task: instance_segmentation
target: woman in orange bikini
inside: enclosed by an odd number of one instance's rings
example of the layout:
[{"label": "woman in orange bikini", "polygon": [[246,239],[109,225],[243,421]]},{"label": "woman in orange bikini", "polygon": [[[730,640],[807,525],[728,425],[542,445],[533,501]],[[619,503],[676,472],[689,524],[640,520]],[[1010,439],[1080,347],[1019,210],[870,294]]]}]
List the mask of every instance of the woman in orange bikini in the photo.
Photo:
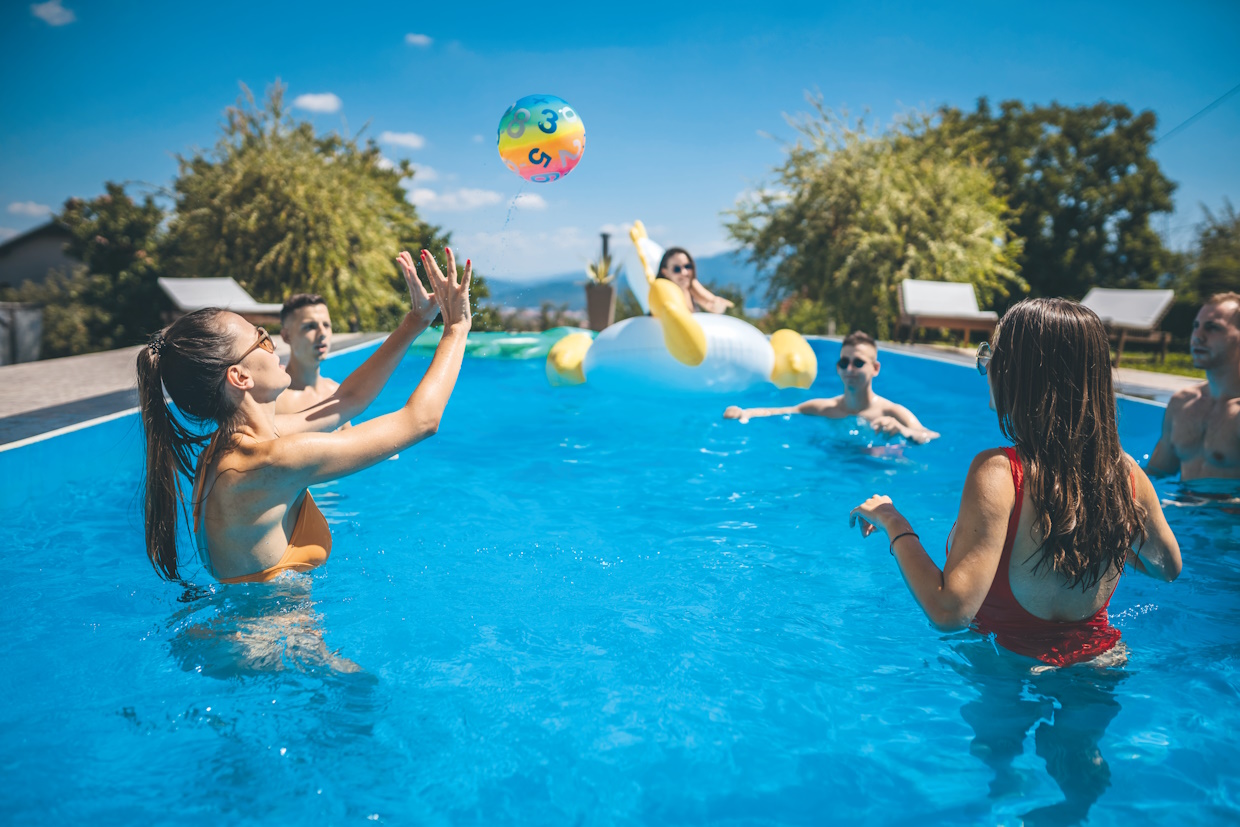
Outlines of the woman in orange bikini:
[{"label": "woman in orange bikini", "polygon": [[[146,438],[145,529],[148,556],[162,577],[178,580],[177,521],[182,505],[181,474],[194,479],[192,507],[200,554],[210,573],[223,583],[266,582],[284,571],[307,571],[325,562],[331,550],[331,533],[307,487],[350,474],[377,463],[435,433],[458,376],[472,319],[468,296],[472,269],[468,261],[459,282],[453,252],[446,250],[448,276],[444,276],[433,257],[423,249],[420,258],[434,295],[428,294],[416,276],[413,259],[406,251],[398,259],[410,289],[412,308],[393,334],[327,400],[296,414],[276,415],[275,400],[290,383],[267,333],[227,310],[205,309],[183,316],[155,335],[137,359],[142,419]],[[362,412],[377,396],[411,343],[438,314],[442,315],[445,330],[428,370],[403,408],[344,431],[336,428]],[[164,400],[165,390],[182,413],[199,424],[216,427],[209,439],[182,426]]]},{"label": "woman in orange bikini", "polygon": [[1001,429],[1015,447],[986,450],[974,459],[965,481],[960,508],[943,571],[931,559],[911,525],[887,497],[875,495],[850,512],[850,524],[861,518],[863,536],[883,528],[910,591],[935,626],[946,631],[968,627],[993,637],[1000,646],[1056,667],[1093,659],[1115,647],[1121,634],[1108,621],[1107,606],[1125,567],[1171,582],[1181,573],[1181,554],[1147,475],[1120,447],[1107,334],[1097,315],[1076,303],[1058,298],[1021,301],[1006,313],[997,327],[993,348],[984,342],[978,353],[978,371],[988,377]]}]

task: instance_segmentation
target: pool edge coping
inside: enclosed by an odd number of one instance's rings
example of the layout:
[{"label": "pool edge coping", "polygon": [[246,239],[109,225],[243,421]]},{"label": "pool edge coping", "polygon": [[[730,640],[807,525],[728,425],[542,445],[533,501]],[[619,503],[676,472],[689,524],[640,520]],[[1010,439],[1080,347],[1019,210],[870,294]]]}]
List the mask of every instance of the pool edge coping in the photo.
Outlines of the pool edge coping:
[{"label": "pool edge coping", "polygon": [[[107,423],[140,412],[141,408],[137,406],[90,419],[0,445],[0,454],[88,428]],[[382,338],[370,340],[346,347],[338,351],[334,351],[327,356],[324,361],[368,347],[378,347],[389,337],[386,333]]]},{"label": "pool edge coping", "polygon": [[[0,454],[122,418],[139,412],[141,407],[134,407],[86,420],[46,432],[0,445]],[[880,343],[879,351],[885,350],[889,353],[937,362],[961,368],[971,368],[967,362],[946,356],[920,352],[900,347],[894,349],[887,347],[887,343]],[[327,359],[348,354],[367,347],[377,347],[387,340],[387,335],[380,338],[360,343],[331,353]],[[1117,391],[1116,397],[1130,401],[1165,408],[1166,403]],[[826,341],[837,341],[843,338],[836,336],[808,336],[805,338]]]}]

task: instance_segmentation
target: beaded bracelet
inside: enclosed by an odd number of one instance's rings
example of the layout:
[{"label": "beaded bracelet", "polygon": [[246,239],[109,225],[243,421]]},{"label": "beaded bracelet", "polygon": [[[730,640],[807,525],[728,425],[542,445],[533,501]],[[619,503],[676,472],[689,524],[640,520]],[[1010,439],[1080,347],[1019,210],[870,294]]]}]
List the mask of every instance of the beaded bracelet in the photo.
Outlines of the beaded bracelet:
[{"label": "beaded bracelet", "polygon": [[912,531],[908,531],[901,533],[891,540],[889,547],[889,553],[894,557],[894,543],[905,536],[913,536],[919,539],[919,535]]}]

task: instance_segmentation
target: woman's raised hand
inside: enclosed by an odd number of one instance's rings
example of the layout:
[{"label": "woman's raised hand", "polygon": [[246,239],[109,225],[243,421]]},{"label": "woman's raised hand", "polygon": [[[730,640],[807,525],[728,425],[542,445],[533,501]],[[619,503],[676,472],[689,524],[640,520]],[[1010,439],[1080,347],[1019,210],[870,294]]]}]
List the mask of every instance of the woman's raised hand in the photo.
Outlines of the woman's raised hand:
[{"label": "woman's raised hand", "polygon": [[895,508],[890,497],[879,495],[873,495],[863,503],[852,510],[849,516],[849,527],[854,527],[859,519],[861,523],[861,532],[863,537],[867,537],[879,528],[889,531],[892,523],[903,518]]},{"label": "woman's raised hand", "polygon": [[432,255],[427,250],[422,250],[421,255],[424,270],[428,277],[444,323],[445,332],[450,328],[470,330],[472,316],[469,298],[469,291],[472,279],[472,266],[470,260],[466,262],[463,278],[458,282],[455,258],[450,248],[445,248],[448,273],[446,278]]},{"label": "woman's raised hand", "polygon": [[413,259],[410,253],[406,251],[402,251],[397,258],[410,292],[411,306],[411,313],[424,327],[429,325],[439,313],[440,309],[435,297],[428,293],[417,276]]}]

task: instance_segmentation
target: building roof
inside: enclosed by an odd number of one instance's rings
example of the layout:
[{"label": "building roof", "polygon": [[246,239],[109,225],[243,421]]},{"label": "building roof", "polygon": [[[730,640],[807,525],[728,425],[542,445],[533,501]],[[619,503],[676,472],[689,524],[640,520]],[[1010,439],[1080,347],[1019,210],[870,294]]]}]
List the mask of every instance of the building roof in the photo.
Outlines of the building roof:
[{"label": "building roof", "polygon": [[56,235],[61,236],[67,240],[72,237],[72,233],[62,225],[55,221],[51,220],[12,237],[0,243],[0,257],[24,243],[48,235]]}]

